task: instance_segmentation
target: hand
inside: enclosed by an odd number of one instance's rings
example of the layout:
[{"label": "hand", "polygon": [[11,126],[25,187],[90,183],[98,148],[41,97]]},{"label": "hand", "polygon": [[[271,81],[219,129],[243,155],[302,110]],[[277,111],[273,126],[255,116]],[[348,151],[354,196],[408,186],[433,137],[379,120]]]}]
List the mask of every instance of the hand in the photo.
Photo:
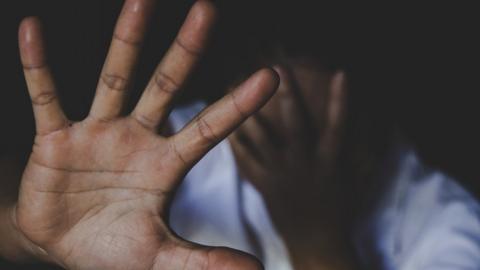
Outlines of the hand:
[{"label": "hand", "polygon": [[15,226],[29,240],[37,256],[70,269],[258,269],[262,266],[254,259],[242,253],[224,248],[203,247],[178,238],[168,227],[168,204],[185,174],[210,149],[265,103],[277,88],[278,79],[274,71],[267,69],[257,72],[233,92],[206,109],[178,133],[168,137],[158,136],[155,131],[164,124],[173,100],[193,69],[204,47],[215,16],[215,9],[209,1],[196,1],[173,44],[160,63],[134,111],[124,118],[120,114],[140,49],[148,19],[154,4],[154,0],[127,0],[117,24],[109,53],[102,71],[95,98],[89,116],[81,122],[73,123],[67,120],[60,107],[51,73],[46,63],[40,23],[34,18],[27,18],[22,22],[19,32],[21,57],[26,79],[34,110],[37,134],[31,155],[23,175],[19,198],[13,213]]},{"label": "hand", "polygon": [[[305,81],[301,82],[297,81],[298,76],[288,67],[278,67],[277,71],[281,80],[278,92],[258,113],[248,119],[234,134],[229,137],[242,173],[262,193],[275,225],[285,240],[297,269],[320,269],[319,263],[314,265],[313,260],[323,261],[325,268],[325,261],[330,256],[340,257],[344,252],[348,235],[342,229],[345,224],[343,217],[345,213],[346,192],[341,184],[339,162],[339,152],[346,109],[346,86],[344,73],[340,71],[332,75],[325,86],[319,85],[312,89],[300,89],[301,85],[311,85]],[[309,113],[304,98],[304,91],[311,91],[307,94],[328,97],[323,114],[314,116]],[[330,269],[344,269],[334,262],[329,261]]]}]

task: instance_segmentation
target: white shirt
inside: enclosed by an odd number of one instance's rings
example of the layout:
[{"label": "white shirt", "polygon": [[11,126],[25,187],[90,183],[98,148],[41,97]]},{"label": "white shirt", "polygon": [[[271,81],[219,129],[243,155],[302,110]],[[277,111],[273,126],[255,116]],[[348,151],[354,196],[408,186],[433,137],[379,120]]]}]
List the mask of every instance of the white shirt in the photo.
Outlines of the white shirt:
[{"label": "white shirt", "polygon": [[[480,269],[480,204],[467,192],[452,179],[422,165],[414,151],[405,145],[399,145],[391,155],[393,166],[385,175],[388,187],[374,212],[359,223],[354,241],[360,257],[369,269],[430,270],[468,270]],[[187,240],[210,246],[225,246],[241,250],[257,256],[264,263],[266,270],[284,270],[293,269],[285,244],[275,229],[260,193],[246,180],[240,178],[229,142],[225,140],[207,154],[187,175],[177,193],[172,205],[170,223],[176,233]],[[178,131],[203,108],[203,104],[198,103],[187,107],[174,110],[170,117],[173,128]]]}]

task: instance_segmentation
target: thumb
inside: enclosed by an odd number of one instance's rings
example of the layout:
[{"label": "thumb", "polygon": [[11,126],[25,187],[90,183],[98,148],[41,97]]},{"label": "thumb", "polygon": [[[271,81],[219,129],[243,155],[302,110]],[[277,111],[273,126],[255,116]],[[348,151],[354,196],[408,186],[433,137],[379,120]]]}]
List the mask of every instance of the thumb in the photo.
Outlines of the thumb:
[{"label": "thumb", "polygon": [[207,270],[263,270],[264,268],[260,261],[253,256],[243,252],[225,247],[208,247],[184,241],[180,239],[176,239],[174,245],[167,245],[160,249],[154,261],[153,267],[150,268],[155,270],[176,269],[190,269],[194,270],[198,269]]},{"label": "thumb", "polygon": [[209,262],[209,266],[208,270],[212,269],[213,270],[249,270],[263,270],[264,268],[262,264],[258,259],[251,255],[246,253],[228,248],[222,247],[218,247],[216,248],[211,248],[208,252]]}]

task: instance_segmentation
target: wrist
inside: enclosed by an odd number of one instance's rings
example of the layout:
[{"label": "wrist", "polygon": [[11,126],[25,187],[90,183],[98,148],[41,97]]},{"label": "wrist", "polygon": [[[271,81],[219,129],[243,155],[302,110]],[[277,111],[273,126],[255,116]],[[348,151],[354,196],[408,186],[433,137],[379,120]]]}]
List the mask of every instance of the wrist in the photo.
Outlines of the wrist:
[{"label": "wrist", "polygon": [[28,239],[21,231],[17,225],[16,218],[16,205],[11,206],[0,206],[0,237],[3,241],[0,241],[0,256],[10,261],[20,263],[48,262],[49,260],[47,253]]}]

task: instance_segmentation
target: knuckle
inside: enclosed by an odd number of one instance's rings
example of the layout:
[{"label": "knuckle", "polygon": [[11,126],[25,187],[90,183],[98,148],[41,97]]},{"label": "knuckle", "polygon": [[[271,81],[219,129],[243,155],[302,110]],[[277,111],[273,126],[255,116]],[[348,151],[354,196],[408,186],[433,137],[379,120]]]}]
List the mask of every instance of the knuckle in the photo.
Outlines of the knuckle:
[{"label": "knuckle", "polygon": [[201,117],[199,117],[195,122],[196,127],[199,135],[205,142],[210,143],[215,143],[219,141],[219,139],[213,131],[211,127],[205,119]]},{"label": "knuckle", "polygon": [[178,160],[183,164],[181,165],[187,165],[188,163],[184,156],[183,155],[179,150],[175,141],[173,140],[172,140],[169,145],[170,152],[173,153],[173,154],[176,158]]},{"label": "knuckle", "polygon": [[104,84],[109,88],[107,89],[118,91],[124,91],[126,88],[128,84],[128,80],[121,76],[107,73],[102,75],[102,80]]},{"label": "knuckle", "polygon": [[241,107],[237,100],[237,99],[233,92],[230,92],[228,95],[230,98],[231,103],[233,104],[233,108],[234,108],[236,113],[242,118],[247,118],[249,115],[241,109]]},{"label": "knuckle", "polygon": [[155,128],[157,125],[157,121],[154,119],[150,117],[146,116],[142,114],[135,114],[135,113],[132,115],[136,122],[145,128],[150,130],[151,129]]},{"label": "knuckle", "polygon": [[57,98],[56,94],[52,91],[48,91],[50,92],[44,92],[32,97],[32,104],[36,105],[41,106],[47,105],[51,103],[55,100],[57,99]]},{"label": "knuckle", "polygon": [[125,44],[129,46],[131,46],[135,48],[140,48],[141,44],[141,41],[139,41],[139,38],[127,37],[122,35],[118,33],[115,33],[113,37],[113,39],[117,41]]},{"label": "knuckle", "polygon": [[189,54],[196,57],[200,55],[202,50],[200,47],[196,48],[196,47],[189,45],[191,46],[186,45],[186,43],[181,40],[177,37],[174,42],[175,44]]},{"label": "knuckle", "polygon": [[163,72],[157,72],[157,73],[154,80],[158,90],[161,92],[163,92],[171,95],[176,93],[180,88],[179,84],[169,76],[167,75]]}]

